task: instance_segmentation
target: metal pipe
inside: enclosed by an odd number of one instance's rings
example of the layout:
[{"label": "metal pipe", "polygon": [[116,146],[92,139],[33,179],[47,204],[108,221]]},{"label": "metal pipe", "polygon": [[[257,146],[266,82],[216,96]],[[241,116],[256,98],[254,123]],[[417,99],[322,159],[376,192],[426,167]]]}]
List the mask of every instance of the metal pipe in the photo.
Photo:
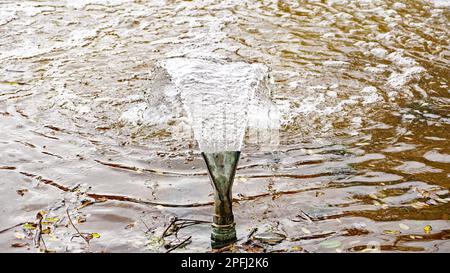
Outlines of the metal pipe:
[{"label": "metal pipe", "polygon": [[202,153],[214,191],[214,212],[211,239],[211,244],[213,248],[220,248],[236,241],[236,235],[234,219],[232,208],[232,186],[240,154],[240,151],[224,151],[226,152],[206,153]]}]

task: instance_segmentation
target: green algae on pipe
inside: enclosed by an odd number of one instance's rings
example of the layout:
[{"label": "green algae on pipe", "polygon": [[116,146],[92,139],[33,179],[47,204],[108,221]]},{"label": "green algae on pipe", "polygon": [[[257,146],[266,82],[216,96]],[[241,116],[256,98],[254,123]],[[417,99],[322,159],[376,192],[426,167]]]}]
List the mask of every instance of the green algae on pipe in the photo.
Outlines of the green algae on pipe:
[{"label": "green algae on pipe", "polygon": [[220,248],[236,241],[236,235],[234,219],[232,208],[232,187],[236,169],[240,154],[240,151],[224,151],[226,152],[205,153],[201,153],[205,161],[214,191],[214,202],[215,200],[214,211],[211,239],[212,248]]}]

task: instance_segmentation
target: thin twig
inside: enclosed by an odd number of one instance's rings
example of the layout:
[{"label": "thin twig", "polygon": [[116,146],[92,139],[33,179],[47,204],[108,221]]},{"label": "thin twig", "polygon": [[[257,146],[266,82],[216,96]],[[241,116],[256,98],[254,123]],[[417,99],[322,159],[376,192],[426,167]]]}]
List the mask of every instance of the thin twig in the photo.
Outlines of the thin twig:
[{"label": "thin twig", "polygon": [[41,235],[41,240],[44,247],[44,252],[48,252],[48,250],[46,246],[46,244],[43,237]]},{"label": "thin twig", "polygon": [[176,216],[170,223],[167,227],[162,234],[161,238],[163,238],[167,236],[167,234],[166,234],[172,225],[174,225],[174,224],[177,220]]},{"label": "thin twig", "polygon": [[34,240],[35,248],[40,248],[41,236],[41,232],[38,228],[38,230],[35,236]]},{"label": "thin twig", "polygon": [[142,218],[140,218],[140,219],[144,225],[147,229],[146,232],[149,232],[150,230],[149,226],[148,226]]},{"label": "thin twig", "polygon": [[201,220],[189,219],[181,218],[177,218],[178,221],[193,222],[198,223],[196,224],[207,223],[212,223],[211,221]]},{"label": "thin twig", "polygon": [[257,232],[258,228],[253,228],[247,237],[247,242],[251,240],[252,236]]},{"label": "thin twig", "polygon": [[300,208],[300,211],[302,215],[298,215],[299,217],[308,221],[309,223],[313,223],[314,220],[313,219],[311,216],[302,210]]},{"label": "thin twig", "polygon": [[17,224],[13,226],[6,228],[2,230],[0,230],[0,234],[10,230],[16,227],[26,224],[30,224],[32,222],[24,222]]},{"label": "thin twig", "polygon": [[70,217],[68,208],[67,207],[66,211],[69,221],[73,228],[77,231],[78,235],[82,237],[86,242],[89,246],[89,241],[78,229],[74,224],[72,221],[71,217]]},{"label": "thin twig", "polygon": [[166,251],[166,253],[168,253],[182,246],[183,245],[193,237],[191,236],[188,237],[188,238],[184,240],[180,243]]},{"label": "thin twig", "polygon": [[335,232],[329,232],[327,233],[316,234],[310,235],[290,238],[289,241],[294,242],[294,241],[307,240],[323,238],[326,238],[335,234],[337,233]]},{"label": "thin twig", "polygon": [[35,247],[40,249],[41,251],[41,241],[44,248],[44,252],[47,252],[47,248],[43,237],[42,234],[42,225],[43,215],[39,212],[37,215],[38,222],[37,227],[37,232],[35,242]]}]

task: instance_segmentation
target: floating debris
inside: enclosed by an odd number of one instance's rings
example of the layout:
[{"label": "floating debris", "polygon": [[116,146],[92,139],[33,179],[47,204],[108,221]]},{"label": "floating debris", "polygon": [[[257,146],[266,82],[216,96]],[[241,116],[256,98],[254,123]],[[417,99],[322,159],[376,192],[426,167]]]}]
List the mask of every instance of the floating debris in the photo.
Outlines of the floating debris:
[{"label": "floating debris", "polygon": [[269,244],[270,245],[274,245],[278,244],[287,238],[286,237],[284,234],[283,234],[275,232],[265,232],[263,233],[258,233],[254,235],[254,239],[258,240],[263,243]]}]

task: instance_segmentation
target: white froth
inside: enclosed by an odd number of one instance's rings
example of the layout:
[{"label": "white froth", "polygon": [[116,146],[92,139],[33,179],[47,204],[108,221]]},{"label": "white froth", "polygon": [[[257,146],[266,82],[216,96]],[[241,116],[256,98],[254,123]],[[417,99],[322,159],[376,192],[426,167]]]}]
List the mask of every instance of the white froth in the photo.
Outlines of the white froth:
[{"label": "white froth", "polygon": [[449,8],[450,6],[450,1],[448,0],[432,0],[430,1],[435,7],[440,8]]},{"label": "white froth", "polygon": [[197,59],[179,58],[167,59],[164,66],[180,93],[185,108],[191,120],[195,138],[198,142],[201,150],[206,152],[235,151],[240,150],[248,120],[251,103],[253,109],[261,109],[257,103],[264,104],[264,99],[258,99],[268,96],[268,91],[263,85],[269,69],[261,64],[251,64],[240,62],[223,63]]},{"label": "white froth", "polygon": [[75,8],[76,9],[80,9],[84,8],[88,5],[98,5],[113,6],[120,5],[127,2],[131,2],[131,0],[67,0],[66,3],[67,7]]},{"label": "white froth", "polygon": [[387,84],[392,87],[397,89],[401,88],[414,79],[418,79],[420,76],[425,70],[423,67],[418,66],[414,66],[403,70],[401,73],[395,72],[392,73],[389,77],[387,81]]}]

